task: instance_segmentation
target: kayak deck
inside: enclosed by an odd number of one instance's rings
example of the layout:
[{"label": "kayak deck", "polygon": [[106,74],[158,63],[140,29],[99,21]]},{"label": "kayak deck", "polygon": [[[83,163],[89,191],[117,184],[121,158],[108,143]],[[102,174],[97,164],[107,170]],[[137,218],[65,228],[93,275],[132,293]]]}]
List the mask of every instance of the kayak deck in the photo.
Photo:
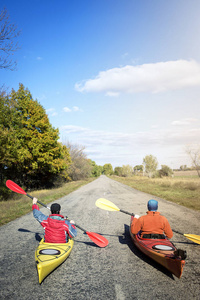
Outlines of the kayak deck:
[{"label": "kayak deck", "polygon": [[45,243],[43,239],[42,239],[39,244],[35,252],[35,258],[38,275],[39,283],[41,283],[44,279],[46,277],[55,269],[66,260],[68,256],[69,256],[72,249],[74,243],[74,239],[68,239],[70,240],[66,243],[59,244],[53,243]]},{"label": "kayak deck", "polygon": [[[146,255],[158,263],[163,266],[169,271],[177,277],[180,278],[182,274],[184,265],[185,265],[185,260],[184,260],[186,256],[185,251],[177,249],[172,242],[170,242],[167,238],[165,239],[153,239],[141,238],[139,234],[136,235],[132,234],[131,229],[131,225],[130,228],[130,235],[133,242],[138,249]],[[131,216],[131,224],[135,221],[133,216],[132,218]]]}]

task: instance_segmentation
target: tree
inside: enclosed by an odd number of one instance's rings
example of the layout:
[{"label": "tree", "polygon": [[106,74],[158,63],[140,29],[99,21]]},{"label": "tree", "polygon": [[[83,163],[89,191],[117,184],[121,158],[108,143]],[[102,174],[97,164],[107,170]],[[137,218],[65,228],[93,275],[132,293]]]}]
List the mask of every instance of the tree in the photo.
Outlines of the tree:
[{"label": "tree", "polygon": [[98,177],[102,174],[103,170],[103,167],[101,166],[96,165],[95,161],[89,160],[92,167],[91,173],[92,175],[92,177]]},{"label": "tree", "polygon": [[68,142],[66,145],[69,150],[70,156],[72,161],[68,171],[70,178],[75,181],[85,179],[91,177],[92,168],[91,161],[89,160],[84,152],[85,147],[83,146],[74,144],[74,145]]},{"label": "tree", "polygon": [[183,171],[187,170],[187,165],[181,165],[180,168],[181,171]]},{"label": "tree", "polygon": [[113,168],[111,164],[109,162],[107,165],[106,163],[103,167],[103,173],[106,175],[112,175],[113,173]]},{"label": "tree", "polygon": [[19,36],[20,32],[21,31],[17,31],[17,27],[9,21],[9,16],[7,10],[4,8],[0,13],[0,69],[8,69],[12,70],[16,67],[16,62],[11,59],[10,58],[10,54],[11,55],[15,54],[13,53],[18,50],[18,45],[16,41],[15,43],[15,39]]},{"label": "tree", "polygon": [[1,102],[3,108],[6,115],[6,117],[0,119],[0,127],[1,131],[5,131],[4,139],[0,141],[4,143],[4,152],[1,152],[0,161],[0,167],[5,177],[7,177],[18,180],[17,182],[22,183],[28,187],[35,188],[43,186],[52,186],[54,181],[60,173],[68,168],[70,161],[69,153],[67,148],[58,142],[59,137],[58,130],[53,128],[43,107],[35,100],[33,100],[29,90],[24,88],[25,87],[20,83],[18,91],[13,90],[8,97]]},{"label": "tree", "polygon": [[12,170],[18,161],[18,154],[21,150],[21,146],[20,142],[18,138],[17,131],[19,121],[17,116],[15,107],[13,102],[5,92],[1,92],[0,97],[0,112],[1,110],[0,119],[0,167],[1,181],[3,181],[5,177],[13,173]]},{"label": "tree", "polygon": [[122,176],[125,177],[130,177],[133,173],[133,167],[129,165],[123,165],[122,168]]},{"label": "tree", "polygon": [[122,176],[122,167],[115,167],[114,171],[114,175],[121,176]]},{"label": "tree", "polygon": [[158,166],[158,163],[156,157],[155,157],[152,155],[148,155],[143,159],[143,163],[145,167],[145,172],[149,175],[147,176],[152,177],[152,175],[156,170]]},{"label": "tree", "polygon": [[200,177],[200,145],[196,145],[198,146],[187,146],[186,148],[186,152],[190,157],[195,168],[197,172],[199,177]]},{"label": "tree", "polygon": [[143,165],[137,165],[134,167],[134,171],[135,173],[139,172],[143,172],[143,167],[144,169]]},{"label": "tree", "polygon": [[173,170],[167,166],[165,165],[161,165],[161,169],[158,171],[159,177],[171,177],[173,174]]}]

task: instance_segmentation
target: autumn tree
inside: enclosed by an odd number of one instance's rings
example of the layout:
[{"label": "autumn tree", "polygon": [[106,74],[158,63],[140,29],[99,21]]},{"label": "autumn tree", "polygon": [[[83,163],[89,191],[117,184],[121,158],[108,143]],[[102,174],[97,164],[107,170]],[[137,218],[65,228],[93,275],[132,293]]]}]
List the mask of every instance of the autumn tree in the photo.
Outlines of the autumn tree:
[{"label": "autumn tree", "polygon": [[8,176],[8,179],[17,165],[18,159],[18,154],[21,149],[21,145],[17,135],[18,119],[14,105],[14,104],[5,92],[1,92],[0,97],[0,112],[1,110],[0,117],[0,168],[1,184]]},{"label": "autumn tree", "polygon": [[147,155],[143,160],[143,164],[145,168],[145,172],[147,173],[149,177],[152,177],[153,173],[157,170],[158,164],[156,157],[155,157],[152,155]]},{"label": "autumn tree", "polygon": [[[22,183],[28,187],[35,188],[43,186],[52,186],[54,181],[60,173],[68,168],[70,161],[70,157],[68,149],[60,143],[58,142],[59,136],[58,129],[53,128],[43,107],[39,104],[37,100],[33,100],[32,96],[29,90],[24,88],[25,87],[20,83],[18,91],[12,90],[9,96],[3,103],[3,109],[8,116],[1,120],[1,130],[5,130],[7,139],[4,139],[5,149],[4,153],[1,153],[0,162],[1,168],[6,176],[16,180],[17,182]],[[10,121],[6,121],[10,117]]]},{"label": "autumn tree", "polygon": [[18,50],[18,46],[17,42],[15,42],[16,38],[19,36],[20,32],[21,31],[17,31],[17,26],[13,24],[10,22],[8,13],[5,7],[4,9],[0,11],[0,69],[8,69],[12,70],[16,67],[16,62],[11,59],[10,56],[14,54],[14,52]]}]

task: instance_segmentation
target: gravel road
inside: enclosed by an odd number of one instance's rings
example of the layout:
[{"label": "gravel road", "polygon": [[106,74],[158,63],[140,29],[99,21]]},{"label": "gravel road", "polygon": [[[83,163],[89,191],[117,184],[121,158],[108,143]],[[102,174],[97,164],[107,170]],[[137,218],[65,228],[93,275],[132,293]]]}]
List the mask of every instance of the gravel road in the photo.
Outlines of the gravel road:
[{"label": "gravel road", "polygon": [[[200,246],[191,242],[183,236],[175,233],[172,240],[177,247],[186,250],[188,255],[181,279],[176,278],[166,270],[143,255],[133,245],[129,236],[129,230],[130,216],[120,212],[108,212],[95,206],[95,201],[99,198],[105,198],[116,204],[119,208],[142,215],[146,213],[146,202],[152,198],[159,200],[159,211],[168,218],[172,228],[184,233],[200,234],[200,213],[138,191],[104,176],[101,177],[57,201],[62,207],[62,214],[67,216],[88,231],[99,233],[106,237],[109,241],[109,245],[105,248],[99,248],[90,240],[88,236],[78,229],[78,233],[71,254],[68,259],[39,285],[35,266],[34,253],[40,239],[43,235],[43,229],[30,213],[7,224],[0,227],[0,299],[43,299],[100,300],[165,299],[200,299],[200,266],[199,262],[200,252]],[[44,213],[49,214],[48,209],[40,208]]]}]

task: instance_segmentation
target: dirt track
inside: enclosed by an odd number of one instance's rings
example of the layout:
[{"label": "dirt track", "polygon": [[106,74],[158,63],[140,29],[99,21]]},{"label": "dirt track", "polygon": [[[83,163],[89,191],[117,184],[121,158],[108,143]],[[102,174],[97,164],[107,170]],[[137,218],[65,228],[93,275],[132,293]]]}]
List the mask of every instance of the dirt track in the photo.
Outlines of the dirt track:
[{"label": "dirt track", "polygon": [[[140,253],[133,245],[129,236],[129,228],[130,216],[119,212],[108,212],[95,207],[95,201],[99,198],[103,197],[113,202],[122,209],[142,215],[146,213],[146,202],[152,198],[159,200],[159,211],[167,217],[173,229],[186,233],[200,234],[200,213],[138,191],[110,179],[105,176],[101,177],[58,201],[62,207],[62,213],[75,221],[79,225],[89,231],[100,233],[109,240],[109,245],[105,248],[96,247],[87,236],[79,230],[70,257],[39,286],[34,258],[34,252],[39,240],[42,236],[43,230],[39,223],[33,218],[31,213],[8,224],[0,227],[0,263],[1,267],[0,276],[0,299],[70,299],[74,300],[91,299],[127,300],[138,299],[200,299],[200,267],[199,263],[200,251],[200,246],[192,243],[182,235],[174,234],[172,240],[177,247],[187,251],[188,256],[181,280],[177,279],[164,269]],[[42,208],[43,213],[48,214],[48,210]]]}]

